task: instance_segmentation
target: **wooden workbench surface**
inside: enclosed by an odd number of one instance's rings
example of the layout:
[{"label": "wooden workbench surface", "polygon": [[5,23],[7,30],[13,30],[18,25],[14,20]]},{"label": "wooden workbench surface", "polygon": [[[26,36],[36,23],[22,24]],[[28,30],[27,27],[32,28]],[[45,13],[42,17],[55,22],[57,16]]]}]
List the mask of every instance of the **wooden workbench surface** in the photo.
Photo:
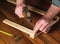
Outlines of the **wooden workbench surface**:
[{"label": "wooden workbench surface", "polygon": [[[31,24],[30,26],[28,22],[28,25],[27,22],[23,19],[19,19],[18,16],[17,17],[14,13],[15,6],[5,1],[0,1],[0,30],[2,30],[10,33],[16,36],[16,37],[20,37],[21,38],[16,40],[13,36],[11,37],[7,35],[0,33],[0,44],[60,44],[60,20],[54,25],[52,26],[50,32],[48,34],[44,34],[44,33],[40,35],[34,39],[31,39],[27,34],[15,29],[16,28],[13,28],[3,23],[2,24],[3,19],[7,18],[8,19],[17,23],[25,26],[26,27],[33,29],[33,26]],[[33,12],[32,13],[33,23],[34,25],[37,20],[37,18],[38,20],[40,16],[37,14]],[[38,18],[38,16],[39,16],[39,17]],[[24,23],[24,21],[25,21],[25,22]]]}]

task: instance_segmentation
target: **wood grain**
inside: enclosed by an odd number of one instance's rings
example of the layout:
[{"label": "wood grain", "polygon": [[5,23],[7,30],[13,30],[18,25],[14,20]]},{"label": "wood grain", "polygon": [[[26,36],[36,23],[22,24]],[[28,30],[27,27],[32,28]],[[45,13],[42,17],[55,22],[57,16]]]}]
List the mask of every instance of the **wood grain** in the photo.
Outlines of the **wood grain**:
[{"label": "wood grain", "polygon": [[[15,14],[14,14],[14,8],[16,7],[13,4],[9,3],[8,2],[4,0],[4,1],[3,0],[0,0],[1,3],[0,3],[0,30],[2,30],[11,33],[15,35],[18,37],[18,36],[22,36],[22,38],[21,39],[19,39],[19,41],[17,42],[17,44],[60,44],[60,25],[59,24],[60,24],[60,20],[56,24],[52,26],[50,32],[46,34],[44,34],[44,33],[40,34],[39,36],[34,39],[31,39],[28,35],[20,31],[16,30],[15,28],[13,28],[7,25],[2,23],[2,22],[6,17],[7,19],[11,20],[17,23],[21,24],[20,22],[25,20],[22,20],[18,18],[18,16],[15,16]],[[10,44],[15,44],[16,43],[16,41],[14,40],[14,37],[10,37],[4,34],[0,33],[0,42],[1,44],[9,44],[10,43]],[[32,17],[35,17],[33,18],[33,24],[35,24],[36,22],[40,18],[39,14],[36,14],[36,13],[32,12]],[[26,22],[23,25],[26,25],[26,27],[29,27],[29,25]],[[33,28],[32,26],[30,25]],[[7,13],[9,13],[7,14]],[[34,1],[33,1],[34,2]],[[26,24],[27,24],[27,25]]]}]

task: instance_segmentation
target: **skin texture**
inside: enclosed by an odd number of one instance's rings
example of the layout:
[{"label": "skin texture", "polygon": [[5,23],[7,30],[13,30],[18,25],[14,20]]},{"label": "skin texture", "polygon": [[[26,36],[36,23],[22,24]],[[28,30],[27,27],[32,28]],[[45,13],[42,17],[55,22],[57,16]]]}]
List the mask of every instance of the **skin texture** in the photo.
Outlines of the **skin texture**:
[{"label": "skin texture", "polygon": [[24,18],[25,17],[22,12],[23,12],[23,7],[21,6],[17,6],[15,9],[15,14],[20,18]]},{"label": "skin texture", "polygon": [[25,17],[23,13],[22,14],[23,10],[23,7],[25,7],[24,0],[16,0],[16,4],[15,13],[19,18],[24,18]]},{"label": "skin texture", "polygon": [[[35,35],[39,29],[41,31],[44,33],[47,33],[50,29],[50,24],[49,24],[52,19],[60,12],[60,8],[52,4],[51,5],[46,14],[47,15],[45,15],[40,19],[37,21],[34,27],[34,30],[33,31]],[[19,15],[19,18],[24,18],[25,17],[22,12],[23,12],[23,7],[25,6],[24,1],[25,0],[16,0],[16,4],[15,13],[18,17]],[[43,19],[43,17],[44,17],[44,18]]]},{"label": "skin texture", "polygon": [[48,20],[48,21],[44,19],[40,19],[37,21],[33,31],[34,31],[34,33],[35,35],[38,30],[39,30],[45,33],[46,33],[50,30],[50,26],[49,22],[60,12],[60,8],[52,4],[51,5],[47,12],[45,16],[42,17],[46,17]]}]

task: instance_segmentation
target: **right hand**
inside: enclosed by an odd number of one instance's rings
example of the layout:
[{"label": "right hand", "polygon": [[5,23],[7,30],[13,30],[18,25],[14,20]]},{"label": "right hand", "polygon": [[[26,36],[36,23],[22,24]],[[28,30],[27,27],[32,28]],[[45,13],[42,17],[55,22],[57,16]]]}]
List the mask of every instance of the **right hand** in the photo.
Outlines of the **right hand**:
[{"label": "right hand", "polygon": [[21,6],[16,6],[15,10],[15,14],[18,16],[20,17],[18,18],[24,18],[25,16],[23,14],[23,7]]}]

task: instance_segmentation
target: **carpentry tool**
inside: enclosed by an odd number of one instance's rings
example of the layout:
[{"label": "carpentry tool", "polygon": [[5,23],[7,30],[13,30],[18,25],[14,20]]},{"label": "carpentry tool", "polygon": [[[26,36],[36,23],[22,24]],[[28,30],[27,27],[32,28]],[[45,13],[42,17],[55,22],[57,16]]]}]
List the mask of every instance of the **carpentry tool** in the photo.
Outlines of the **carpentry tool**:
[{"label": "carpentry tool", "polygon": [[22,39],[23,35],[17,36],[7,32],[0,30],[0,34],[1,33],[14,38],[17,43]]},{"label": "carpentry tool", "polygon": [[25,16],[28,22],[32,22],[31,14],[27,6],[23,7],[23,13]]},{"label": "carpentry tool", "polygon": [[0,33],[2,33],[12,37],[15,36],[13,34],[0,30]]}]

